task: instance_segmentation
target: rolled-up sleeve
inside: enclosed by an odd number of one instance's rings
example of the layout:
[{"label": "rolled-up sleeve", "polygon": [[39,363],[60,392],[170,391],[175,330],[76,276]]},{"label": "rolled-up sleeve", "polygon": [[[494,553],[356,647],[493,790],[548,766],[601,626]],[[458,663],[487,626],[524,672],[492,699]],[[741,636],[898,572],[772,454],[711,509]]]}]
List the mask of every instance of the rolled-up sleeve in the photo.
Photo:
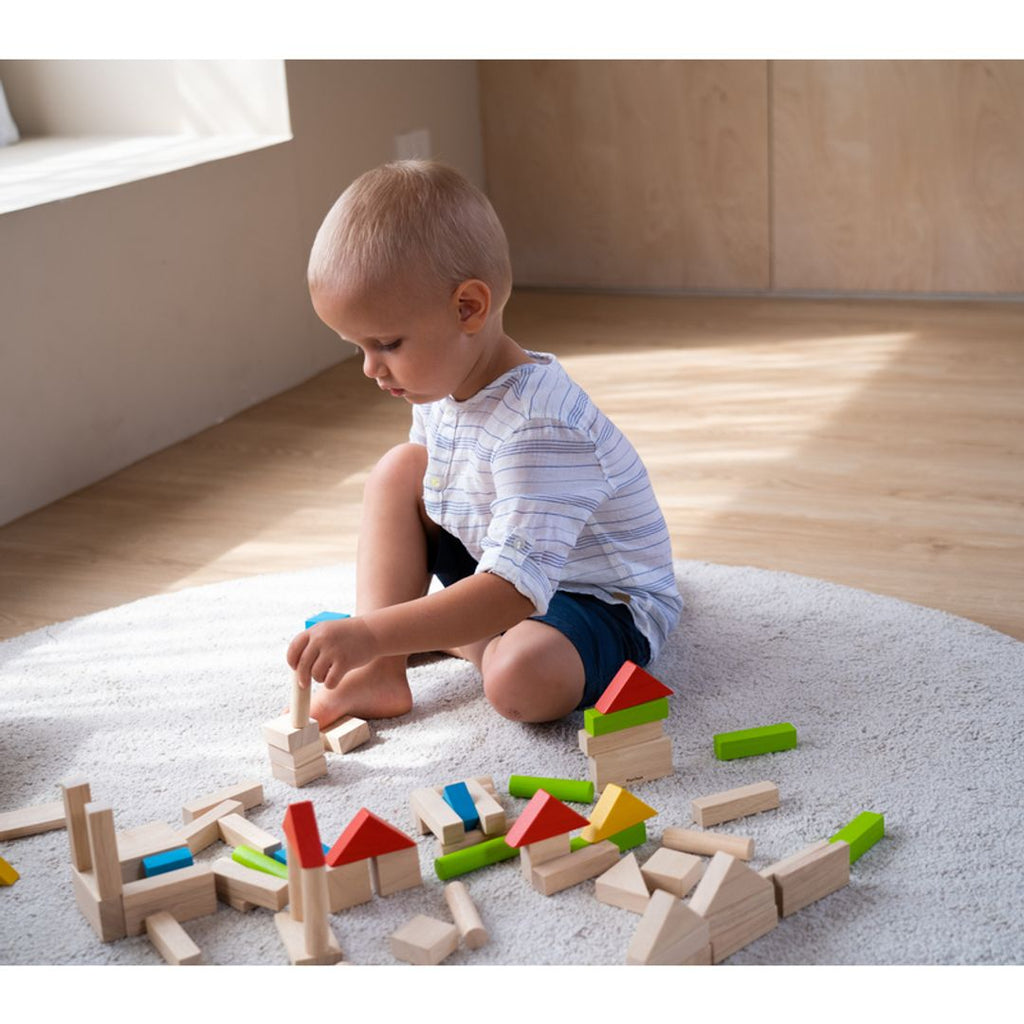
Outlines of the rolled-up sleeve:
[{"label": "rolled-up sleeve", "polygon": [[577,548],[596,509],[611,496],[612,489],[600,464],[593,441],[585,434],[562,424],[532,423],[515,432],[494,453],[491,469],[496,493],[490,507],[491,517],[477,571],[489,571],[508,581],[535,605],[535,614],[543,615],[560,584],[568,557]]}]

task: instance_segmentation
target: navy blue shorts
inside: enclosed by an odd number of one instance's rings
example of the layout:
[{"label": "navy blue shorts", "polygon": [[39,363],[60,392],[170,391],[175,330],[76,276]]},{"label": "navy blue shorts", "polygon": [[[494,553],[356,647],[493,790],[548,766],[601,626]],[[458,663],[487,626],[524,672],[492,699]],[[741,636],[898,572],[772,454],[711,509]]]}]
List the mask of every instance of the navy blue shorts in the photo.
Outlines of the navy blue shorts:
[{"label": "navy blue shorts", "polygon": [[[582,660],[585,672],[584,693],[577,710],[593,706],[624,662],[628,660],[642,667],[650,662],[650,647],[648,641],[637,628],[627,607],[622,604],[610,604],[590,595],[559,591],[552,596],[546,615],[531,617],[555,628],[570,640]],[[430,554],[430,571],[446,587],[475,573],[477,563],[458,539],[442,529],[435,549]]]}]

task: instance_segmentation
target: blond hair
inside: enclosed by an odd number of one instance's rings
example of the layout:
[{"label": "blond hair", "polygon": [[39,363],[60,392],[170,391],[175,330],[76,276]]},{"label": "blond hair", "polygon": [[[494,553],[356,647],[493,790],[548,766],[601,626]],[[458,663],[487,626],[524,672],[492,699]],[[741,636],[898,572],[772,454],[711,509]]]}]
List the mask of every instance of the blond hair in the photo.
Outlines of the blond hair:
[{"label": "blond hair", "polygon": [[467,279],[480,279],[491,288],[493,307],[499,311],[509,299],[512,281],[507,239],[496,213],[485,195],[451,167],[432,161],[409,160],[389,163],[361,175],[341,195],[327,215],[316,236],[307,269],[310,290],[352,288],[369,289],[398,282],[431,281],[450,289]]}]

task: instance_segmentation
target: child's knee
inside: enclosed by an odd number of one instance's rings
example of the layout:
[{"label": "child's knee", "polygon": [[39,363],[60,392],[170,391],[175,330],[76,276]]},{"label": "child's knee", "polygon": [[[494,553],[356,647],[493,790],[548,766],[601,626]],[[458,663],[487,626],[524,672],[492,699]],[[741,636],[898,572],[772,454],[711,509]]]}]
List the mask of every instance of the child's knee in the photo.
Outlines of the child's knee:
[{"label": "child's knee", "polygon": [[545,651],[525,644],[509,643],[507,633],[485,656],[483,664],[483,683],[485,696],[499,714],[510,720],[536,723],[557,720],[574,710],[582,694],[582,674],[577,687],[572,669],[567,672],[558,658],[545,657]]},{"label": "child's knee", "polygon": [[421,445],[409,442],[394,446],[380,458],[369,475],[367,485],[385,488],[393,492],[400,486],[414,487],[417,492],[422,489],[422,480],[427,464],[427,450]]}]

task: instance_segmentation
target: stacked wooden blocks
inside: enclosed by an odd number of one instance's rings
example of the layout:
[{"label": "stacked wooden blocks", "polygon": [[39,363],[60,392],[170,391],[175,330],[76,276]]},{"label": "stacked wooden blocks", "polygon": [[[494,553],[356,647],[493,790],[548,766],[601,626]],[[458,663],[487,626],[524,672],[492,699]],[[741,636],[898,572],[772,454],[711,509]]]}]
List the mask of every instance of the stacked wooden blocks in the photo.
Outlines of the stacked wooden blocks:
[{"label": "stacked wooden blocks", "polygon": [[263,737],[267,743],[273,776],[297,788],[301,787],[327,773],[327,763],[318,723],[309,716],[311,693],[310,688],[301,686],[296,673],[293,680],[291,709],[289,713],[264,724]]},{"label": "stacked wooden blocks", "polygon": [[423,787],[410,793],[410,806],[415,825],[421,834],[433,833],[440,843],[442,856],[476,845],[505,834],[508,829],[506,812],[496,797],[493,779],[489,776],[477,776],[456,783],[435,787]]},{"label": "stacked wooden blocks", "polygon": [[599,789],[613,782],[625,786],[663,777],[672,773],[672,742],[662,723],[669,715],[668,697],[672,691],[632,662],[626,661],[595,705],[584,712],[584,729],[578,732],[580,748],[587,757],[590,777]]}]

